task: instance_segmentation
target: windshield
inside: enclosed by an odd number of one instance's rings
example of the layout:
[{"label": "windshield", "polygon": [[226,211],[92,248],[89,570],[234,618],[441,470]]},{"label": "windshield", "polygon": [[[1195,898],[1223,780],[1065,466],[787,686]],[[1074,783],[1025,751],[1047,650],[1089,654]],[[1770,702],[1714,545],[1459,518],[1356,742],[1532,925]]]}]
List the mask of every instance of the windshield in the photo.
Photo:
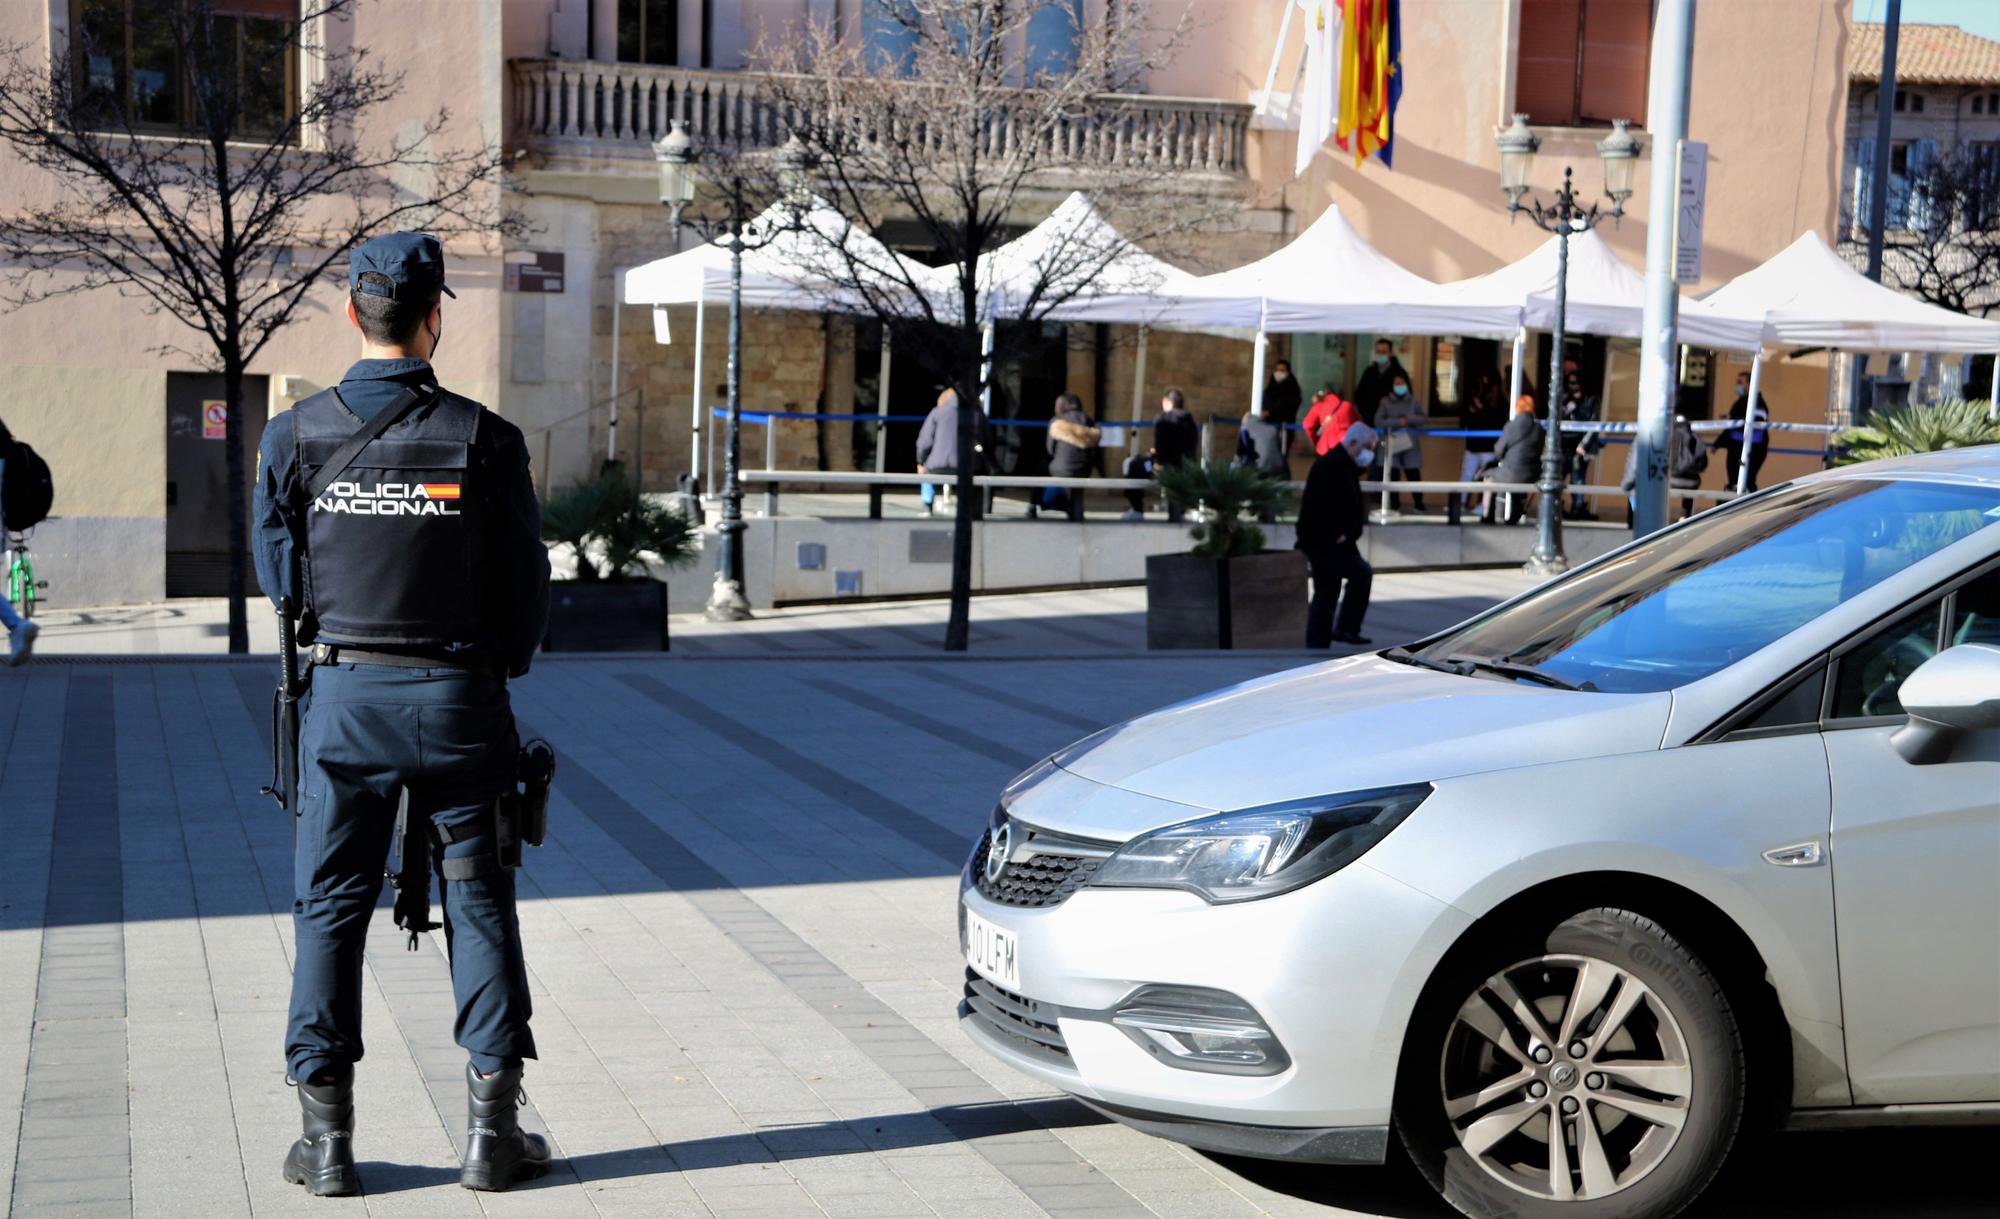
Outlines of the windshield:
[{"label": "windshield", "polygon": [[1625,552],[1617,560],[1574,574],[1434,640],[1415,653],[1425,659],[1470,670],[1469,660],[1532,666],[1551,677],[1589,691],[1653,692],[1688,684],[1723,669],[1939,550],[2000,520],[2000,487],[1910,481],[1836,480],[1798,486],[1742,502]]}]

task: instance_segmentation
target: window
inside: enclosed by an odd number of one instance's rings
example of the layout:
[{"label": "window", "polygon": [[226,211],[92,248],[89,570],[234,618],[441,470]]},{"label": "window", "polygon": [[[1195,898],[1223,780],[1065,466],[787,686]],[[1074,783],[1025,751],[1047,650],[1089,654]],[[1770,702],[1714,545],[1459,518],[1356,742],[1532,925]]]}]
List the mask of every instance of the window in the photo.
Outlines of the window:
[{"label": "window", "polygon": [[1026,31],[1026,77],[1031,82],[1042,76],[1058,77],[1070,74],[1076,67],[1083,24],[1082,0],[1057,1],[1034,12],[1029,18]]},{"label": "window", "polygon": [[679,63],[678,32],[679,17],[677,0],[618,0],[617,57],[621,62],[669,65]]},{"label": "window", "polygon": [[298,112],[297,0],[214,0],[214,44],[179,20],[185,12],[171,0],[71,0],[71,39],[79,88],[76,103],[88,115],[131,123],[135,128],[168,131],[189,131],[197,121],[197,83],[213,81],[241,107],[236,133],[245,138],[279,134]]},{"label": "window", "polygon": [[1664,691],[1717,673],[1953,542],[2000,521],[2000,490],[1990,487],[1842,478],[1804,485],[1725,507],[1686,527],[1657,535],[1612,564],[1581,571],[1443,635],[1422,649],[1432,659],[1460,655],[1531,665],[1585,688],[1621,692]]},{"label": "window", "polygon": [[1912,113],[1919,114],[1923,113],[1925,100],[1923,95],[1911,93],[1904,90],[1897,89],[1894,96],[1893,108],[1896,113]]},{"label": "window", "polygon": [[1968,218],[1969,227],[1981,231],[1991,231],[2000,227],[2000,141],[1977,141],[1966,145],[1967,168],[1973,173],[1980,188],[1976,193],[1977,202]]},{"label": "window", "polygon": [[1890,624],[1838,659],[1833,697],[1827,717],[1830,721],[1890,717],[1904,714],[1897,691],[1903,679],[1938,652],[1940,601],[1933,601]]},{"label": "window", "polygon": [[[895,0],[871,0],[862,12],[862,34],[866,66],[872,72],[893,72],[906,75],[912,72],[919,39],[915,24],[919,17],[914,9]],[[898,6],[892,11],[892,3]]]},{"label": "window", "polygon": [[1609,125],[1613,119],[1629,119],[1641,127],[1645,121],[1652,21],[1652,0],[1518,0],[1515,110],[1526,113],[1535,124],[1564,126]]},{"label": "window", "polygon": [[[1912,188],[1921,181],[1938,155],[1937,142],[1930,140],[1897,140],[1891,145],[1885,225],[1889,230],[1906,230],[1925,227],[1929,223],[1930,209],[1921,194]],[[1859,141],[1854,167],[1853,222],[1858,229],[1865,230],[1869,220],[1871,184],[1876,144],[1872,137]]]},{"label": "window", "polygon": [[1963,585],[1956,591],[1946,619],[1945,647],[1973,643],[2000,646],[2000,569],[1995,569]]}]

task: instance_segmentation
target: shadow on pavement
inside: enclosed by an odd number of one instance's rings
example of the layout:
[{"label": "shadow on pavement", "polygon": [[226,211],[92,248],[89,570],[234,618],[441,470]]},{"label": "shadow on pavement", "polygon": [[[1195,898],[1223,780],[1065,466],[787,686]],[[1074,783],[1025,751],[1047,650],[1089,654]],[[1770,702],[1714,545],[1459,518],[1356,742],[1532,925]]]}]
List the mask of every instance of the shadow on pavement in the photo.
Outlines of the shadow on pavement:
[{"label": "shadow on pavement", "polygon": [[[753,1132],[559,1157],[551,1173],[538,1181],[516,1186],[512,1193],[582,1182],[589,1184],[741,1164],[771,1163],[955,1144],[971,1139],[1027,1134],[1106,1124],[1106,1119],[1074,1101],[1053,1098],[1033,1101],[954,1106],[861,1119],[769,1127]],[[457,1182],[458,1166],[413,1166],[384,1161],[360,1162],[364,1194],[379,1196]]]},{"label": "shadow on pavement", "polygon": [[[822,659],[943,654],[946,609],[940,602],[803,607],[767,612],[750,624],[720,628],[676,619],[670,654],[679,659]],[[1093,598],[1099,603],[1071,612],[1030,616],[997,614],[974,603],[969,650],[961,657],[969,660],[1074,655],[1171,657],[1173,653],[1148,653],[1143,590],[1109,590]],[[1379,599],[1363,628],[1378,648],[1415,640],[1471,617],[1495,603],[1491,596]],[[1137,600],[1130,610],[1100,604],[1112,597]],[[857,607],[878,611],[858,620]],[[1341,646],[1328,655],[1342,655],[1357,650]],[[1078,601],[1093,594],[1069,594]]]}]

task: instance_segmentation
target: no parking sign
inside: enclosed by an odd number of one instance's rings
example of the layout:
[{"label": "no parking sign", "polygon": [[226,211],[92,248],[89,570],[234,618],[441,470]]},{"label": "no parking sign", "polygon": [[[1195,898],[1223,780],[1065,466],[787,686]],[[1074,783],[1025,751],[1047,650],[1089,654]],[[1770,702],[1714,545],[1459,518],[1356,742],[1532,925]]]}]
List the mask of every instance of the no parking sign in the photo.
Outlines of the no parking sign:
[{"label": "no parking sign", "polygon": [[203,439],[226,439],[226,400],[205,400],[203,404]]}]

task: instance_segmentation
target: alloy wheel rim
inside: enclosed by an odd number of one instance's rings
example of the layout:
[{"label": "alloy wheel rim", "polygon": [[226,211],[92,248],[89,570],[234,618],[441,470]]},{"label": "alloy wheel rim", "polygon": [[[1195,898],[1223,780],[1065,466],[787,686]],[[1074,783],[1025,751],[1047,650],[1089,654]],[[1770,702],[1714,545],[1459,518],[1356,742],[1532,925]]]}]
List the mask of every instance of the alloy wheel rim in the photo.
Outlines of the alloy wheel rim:
[{"label": "alloy wheel rim", "polygon": [[1656,1169],[1676,1144],[1688,1119],[1694,1083],[1686,1039],[1665,1001],[1630,972],[1599,958],[1570,954],[1550,954],[1518,962],[1484,980],[1461,1004],[1445,1039],[1440,1078],[1445,1117],[1460,1145],[1483,1171],[1516,1191],[1558,1201],[1592,1201],[1626,1190]]}]

